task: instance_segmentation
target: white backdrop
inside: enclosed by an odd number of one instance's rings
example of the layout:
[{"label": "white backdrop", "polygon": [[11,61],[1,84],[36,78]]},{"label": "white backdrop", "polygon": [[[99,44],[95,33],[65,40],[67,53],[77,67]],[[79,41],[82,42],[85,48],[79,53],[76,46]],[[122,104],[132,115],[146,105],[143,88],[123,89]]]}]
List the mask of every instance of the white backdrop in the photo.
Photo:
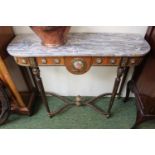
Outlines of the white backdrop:
[{"label": "white backdrop", "polygon": [[[66,95],[73,96],[77,95],[88,96],[93,96],[98,95],[105,92],[111,92],[114,81],[116,74],[116,67],[91,67],[91,69],[86,73],[82,75],[74,75],[68,72],[65,68],[66,67],[40,67],[41,71],[41,74],[45,88],[46,91],[53,91],[59,94],[66,96]],[[113,26],[81,26],[77,27],[73,27],[71,28],[71,32],[107,32],[134,33],[138,33],[144,36],[146,32],[147,27],[145,26],[121,26],[117,27]],[[16,26],[15,25],[14,30],[16,34],[25,33],[33,33],[29,27],[23,27],[25,26],[20,27]],[[132,71],[130,71],[130,73],[128,77],[128,79],[131,77]],[[125,93],[125,91],[124,90],[123,93],[123,97]]]}]

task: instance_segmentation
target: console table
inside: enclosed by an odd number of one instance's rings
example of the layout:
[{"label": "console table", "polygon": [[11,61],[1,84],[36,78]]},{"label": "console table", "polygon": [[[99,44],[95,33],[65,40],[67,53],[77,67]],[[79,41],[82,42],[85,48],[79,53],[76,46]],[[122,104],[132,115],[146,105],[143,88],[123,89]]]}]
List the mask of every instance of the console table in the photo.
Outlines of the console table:
[{"label": "console table", "polygon": [[[37,87],[40,92],[42,99],[47,111],[49,116],[53,116],[61,112],[71,105],[78,105],[76,106],[85,105],[92,107],[95,110],[108,117],[110,116],[113,103],[116,95],[120,96],[128,71],[130,67],[138,65],[142,60],[145,54],[149,53],[150,47],[149,45],[141,35],[135,34],[108,33],[72,33],[68,35],[68,40],[66,44],[62,46],[58,47],[50,48],[52,47],[46,47],[42,45],[40,39],[34,34],[25,34],[17,35],[13,41],[9,45],[7,49],[10,55],[14,57],[17,64],[29,68],[32,74],[32,78],[36,87]],[[77,96],[74,101],[68,99],[64,97],[58,95],[54,93],[49,93],[54,96],[55,96],[64,101],[64,106],[56,111],[51,111],[47,102],[46,95],[40,75],[39,66],[48,66],[46,65],[55,66],[65,66],[70,73],[77,74],[83,74],[87,72],[92,66],[118,66],[117,73],[113,88],[112,93],[108,93],[102,94],[89,100],[84,100],[81,96]],[[108,110],[104,110],[95,105],[95,101],[106,95],[112,95],[108,106]]]}]

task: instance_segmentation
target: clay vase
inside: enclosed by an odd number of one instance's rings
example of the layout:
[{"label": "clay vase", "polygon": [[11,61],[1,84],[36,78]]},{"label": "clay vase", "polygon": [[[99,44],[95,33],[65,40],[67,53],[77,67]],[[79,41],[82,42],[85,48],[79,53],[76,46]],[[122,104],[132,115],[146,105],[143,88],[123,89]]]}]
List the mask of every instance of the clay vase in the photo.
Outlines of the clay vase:
[{"label": "clay vase", "polygon": [[67,35],[70,29],[70,26],[30,26],[33,31],[39,36],[42,41],[42,44],[49,47],[53,47],[60,46],[66,43],[67,39]]}]

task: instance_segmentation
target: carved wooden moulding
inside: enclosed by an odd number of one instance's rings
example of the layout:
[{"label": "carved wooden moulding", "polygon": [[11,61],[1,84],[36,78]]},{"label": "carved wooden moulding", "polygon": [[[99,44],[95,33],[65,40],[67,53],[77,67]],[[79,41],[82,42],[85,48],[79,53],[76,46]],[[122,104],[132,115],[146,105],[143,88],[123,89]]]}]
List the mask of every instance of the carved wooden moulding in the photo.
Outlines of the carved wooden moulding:
[{"label": "carved wooden moulding", "polygon": [[31,26],[31,29],[39,36],[42,41],[42,44],[49,47],[54,47],[62,45],[66,43],[67,39],[67,35],[70,29],[70,26]]}]

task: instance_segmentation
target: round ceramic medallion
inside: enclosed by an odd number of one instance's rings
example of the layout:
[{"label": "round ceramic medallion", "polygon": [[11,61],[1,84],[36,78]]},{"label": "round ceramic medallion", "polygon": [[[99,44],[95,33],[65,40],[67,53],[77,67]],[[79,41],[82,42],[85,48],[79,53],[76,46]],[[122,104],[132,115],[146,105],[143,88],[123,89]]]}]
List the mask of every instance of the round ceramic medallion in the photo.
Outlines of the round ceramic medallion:
[{"label": "round ceramic medallion", "polygon": [[78,59],[76,60],[75,58],[75,61],[74,59],[72,64],[74,68],[74,69],[81,70],[83,70],[85,65],[84,66],[84,62],[82,60]]},{"label": "round ceramic medallion", "polygon": [[91,57],[65,57],[64,59],[64,63],[68,71],[74,74],[77,74],[78,75],[86,73],[90,68],[92,63],[92,61]]}]

